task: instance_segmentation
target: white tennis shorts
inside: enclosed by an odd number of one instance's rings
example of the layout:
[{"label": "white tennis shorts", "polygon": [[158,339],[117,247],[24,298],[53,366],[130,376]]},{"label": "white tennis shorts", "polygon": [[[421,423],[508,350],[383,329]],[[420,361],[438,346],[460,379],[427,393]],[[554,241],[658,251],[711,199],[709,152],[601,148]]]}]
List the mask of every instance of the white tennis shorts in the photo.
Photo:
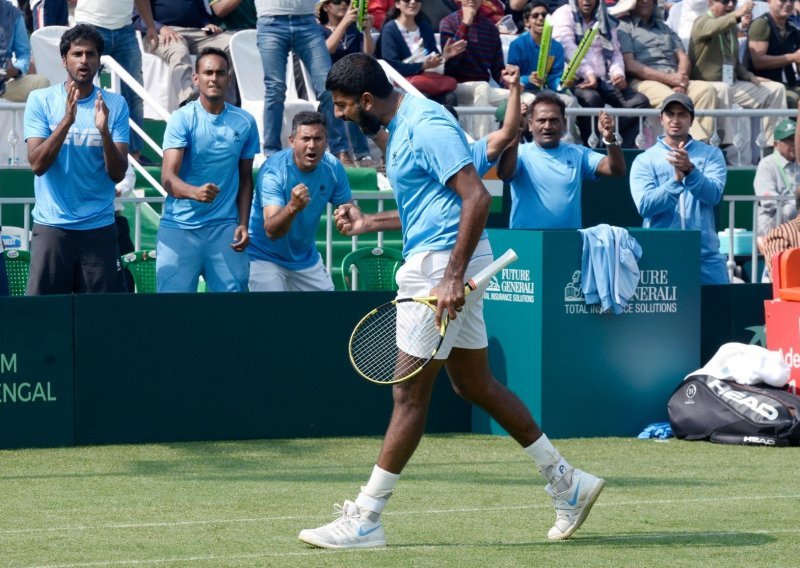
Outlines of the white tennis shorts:
[{"label": "white tennis shorts", "polygon": [[252,292],[287,291],[334,291],[334,286],[332,280],[320,257],[315,265],[306,269],[292,270],[268,261],[251,259],[250,264],[249,289]]},{"label": "white tennis shorts", "polygon": [[[468,295],[462,311],[458,313],[456,318],[449,323],[446,335],[435,359],[447,359],[453,347],[468,349],[480,349],[489,346],[483,312],[483,295],[488,283]],[[450,258],[451,250],[420,252],[408,258],[397,272],[396,279],[399,287],[397,298],[430,296],[430,290],[440,283]],[[466,271],[467,280],[493,261],[491,246],[488,239],[482,239],[477,246]],[[403,343],[399,336],[398,343]]]}]

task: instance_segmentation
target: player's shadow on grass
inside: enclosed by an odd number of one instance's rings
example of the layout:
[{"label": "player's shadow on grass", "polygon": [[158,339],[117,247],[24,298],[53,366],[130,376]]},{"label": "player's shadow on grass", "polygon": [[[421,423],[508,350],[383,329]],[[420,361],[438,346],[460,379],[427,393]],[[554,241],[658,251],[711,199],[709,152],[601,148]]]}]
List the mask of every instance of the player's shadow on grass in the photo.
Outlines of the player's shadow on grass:
[{"label": "player's shadow on grass", "polygon": [[777,539],[769,534],[740,531],[671,532],[658,531],[651,533],[640,533],[609,535],[589,535],[577,536],[561,542],[538,541],[509,543],[485,542],[463,542],[439,543],[421,542],[398,544],[392,544],[393,549],[428,547],[426,548],[513,548],[532,547],[546,549],[551,552],[554,547],[578,548],[583,547],[609,547],[616,548],[622,545],[627,548],[669,547],[684,546],[695,548],[722,548],[763,546],[774,543]]},{"label": "player's shadow on grass", "polygon": [[664,546],[718,547],[739,547],[762,546],[776,542],[776,538],[766,533],[739,531],[701,531],[695,532],[683,531],[679,532],[657,531],[650,533],[634,533],[611,535],[589,535],[579,536],[557,544],[565,546],[576,546],[621,545],[638,548]]}]

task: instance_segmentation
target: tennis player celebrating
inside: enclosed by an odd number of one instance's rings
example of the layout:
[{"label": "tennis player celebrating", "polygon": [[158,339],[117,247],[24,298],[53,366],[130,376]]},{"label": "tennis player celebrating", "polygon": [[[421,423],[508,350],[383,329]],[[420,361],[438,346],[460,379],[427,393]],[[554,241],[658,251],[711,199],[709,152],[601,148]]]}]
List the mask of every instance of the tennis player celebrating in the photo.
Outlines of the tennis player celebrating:
[{"label": "tennis player celebrating", "polygon": [[398,206],[398,211],[365,215],[353,204],[340,205],[335,214],[338,229],[347,236],[373,231],[403,229],[405,263],[398,273],[399,297],[436,295],[438,318],[446,311],[453,320],[435,360],[413,379],[393,385],[394,409],[379,457],[369,480],[355,500],[342,504],[340,517],[324,526],[299,532],[301,541],[323,548],[385,547],[386,541],[380,517],[402,470],[415,450],[423,434],[433,383],[443,364],[458,395],[482,407],[522,445],[549,483],[545,490],[554,498],[557,519],[547,538],[554,540],[569,538],[584,521],[604,485],[604,480],[569,466],[539,428],[522,402],[494,378],[488,366],[487,337],[482,310],[482,288],[464,298],[464,282],[492,261],[492,251],[484,228],[491,199],[473,167],[464,133],[443,106],[429,100],[395,92],[377,61],[366,54],[352,54],[338,61],[330,70],[325,87],[332,92],[337,117],[356,122],[367,135],[375,135],[384,125],[389,132],[385,166]]}]

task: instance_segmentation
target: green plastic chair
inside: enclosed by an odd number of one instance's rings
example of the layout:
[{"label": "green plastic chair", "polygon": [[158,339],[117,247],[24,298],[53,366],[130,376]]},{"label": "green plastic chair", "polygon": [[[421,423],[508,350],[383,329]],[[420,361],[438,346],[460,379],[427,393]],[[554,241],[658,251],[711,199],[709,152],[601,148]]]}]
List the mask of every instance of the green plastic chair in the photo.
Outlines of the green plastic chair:
[{"label": "green plastic chair", "polygon": [[142,250],[125,254],[120,257],[123,265],[132,275],[134,280],[136,293],[156,293],[156,250]]},{"label": "green plastic chair", "polygon": [[2,252],[5,263],[9,292],[11,296],[24,296],[26,289],[28,280],[30,260],[30,253],[26,250],[10,249]]},{"label": "green plastic chair", "polygon": [[397,290],[395,276],[403,261],[401,252],[390,248],[375,247],[358,249],[347,254],[342,261],[342,277],[344,288],[348,290],[353,289],[351,272],[354,268],[357,272],[357,290]]}]

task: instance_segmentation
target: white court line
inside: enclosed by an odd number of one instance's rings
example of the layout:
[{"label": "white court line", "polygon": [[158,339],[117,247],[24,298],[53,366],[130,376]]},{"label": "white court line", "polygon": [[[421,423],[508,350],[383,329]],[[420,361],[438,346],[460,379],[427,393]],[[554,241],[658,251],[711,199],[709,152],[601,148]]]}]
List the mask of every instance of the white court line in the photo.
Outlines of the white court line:
[{"label": "white court line", "polygon": [[[78,525],[55,527],[8,529],[0,529],[0,534],[18,534],[44,532],[59,532],[97,530],[141,529],[219,524],[250,523],[277,521],[296,521],[314,519],[319,519],[321,515],[296,515],[292,516],[276,516],[251,518],[213,519],[190,521],[179,521],[144,523],[133,523],[98,525]],[[599,500],[596,506],[609,507],[674,504],[725,501],[752,501],[784,499],[800,499],[800,494],[781,495],[725,496],[700,498],[641,500],[615,501]],[[499,511],[509,511],[535,509],[552,509],[552,504],[527,504],[529,505],[486,507],[417,510],[399,511],[388,511],[382,514],[389,516],[397,516],[435,514],[451,514]]]},{"label": "white court line", "polygon": [[[79,563],[41,565],[32,565],[27,568],[88,568],[108,566],[121,566],[130,565],[134,566],[166,564],[178,562],[194,562],[224,560],[236,560],[266,558],[285,558],[334,554],[341,551],[314,549],[305,551],[291,552],[254,554],[178,557],[150,559],[114,560]],[[587,537],[598,544],[605,542],[654,540],[677,538],[740,536],[744,534],[785,534],[800,533],[800,528],[793,529],[741,529],[734,531],[716,531],[661,533],[648,533],[640,534],[632,533],[616,535],[592,535]],[[411,552],[480,548],[495,546],[558,546],[543,541],[539,542],[524,541],[518,542],[498,541],[489,543],[460,543],[452,545],[401,545],[393,547],[365,549],[358,551],[361,555],[368,553],[376,554],[388,552]]]}]

